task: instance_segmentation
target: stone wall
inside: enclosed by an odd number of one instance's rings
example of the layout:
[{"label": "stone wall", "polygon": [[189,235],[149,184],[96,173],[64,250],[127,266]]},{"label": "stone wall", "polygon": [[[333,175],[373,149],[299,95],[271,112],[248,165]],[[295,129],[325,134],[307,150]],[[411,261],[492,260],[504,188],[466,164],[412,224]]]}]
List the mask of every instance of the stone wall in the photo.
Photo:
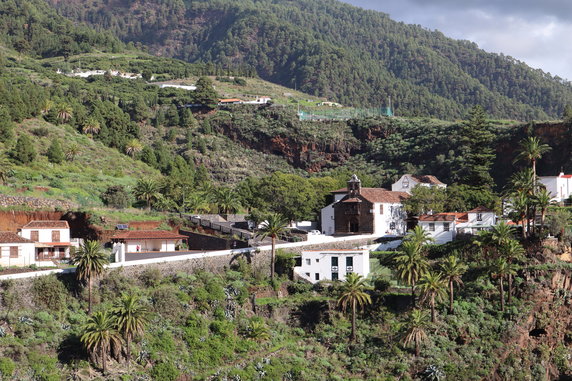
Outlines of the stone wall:
[{"label": "stone wall", "polygon": [[21,206],[34,209],[53,210],[57,209],[66,210],[71,210],[77,208],[77,204],[66,201],[52,199],[31,197],[25,196],[13,196],[0,194],[0,207],[4,207]]}]

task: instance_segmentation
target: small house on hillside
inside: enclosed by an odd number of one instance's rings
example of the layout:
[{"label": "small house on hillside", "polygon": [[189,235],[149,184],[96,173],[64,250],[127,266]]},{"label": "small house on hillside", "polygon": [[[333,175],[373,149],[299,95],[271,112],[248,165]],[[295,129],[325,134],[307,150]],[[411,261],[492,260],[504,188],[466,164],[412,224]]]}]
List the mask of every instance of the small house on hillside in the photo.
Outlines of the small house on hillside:
[{"label": "small house on hillside", "polygon": [[70,257],[70,248],[72,245],[70,235],[70,229],[67,221],[61,220],[47,220],[45,221],[32,221],[22,227],[19,233],[20,236],[35,242],[35,252],[37,261],[42,261],[61,260]]},{"label": "small house on hillside", "polygon": [[481,206],[468,212],[456,213],[439,213],[428,215],[423,215],[419,217],[419,225],[434,239],[436,244],[443,244],[454,240],[458,234],[478,234],[479,231],[491,229],[497,222],[497,218],[494,212]]},{"label": "small house on hillside", "polygon": [[356,273],[366,278],[370,271],[369,254],[369,250],[366,249],[362,250],[317,250],[303,251],[301,257],[301,265],[294,268],[295,275],[312,283],[316,283],[323,280],[337,280],[344,281],[348,273]]},{"label": "small house on hillside", "polygon": [[404,192],[395,192],[380,188],[361,188],[361,181],[354,174],[348,182],[348,187],[332,192],[334,196],[334,202],[322,209],[321,214],[322,232],[327,235],[360,234],[373,234],[381,236],[403,236],[407,230],[406,215],[402,202],[410,196]]},{"label": "small house on hillside", "polygon": [[228,105],[241,104],[244,102],[240,99],[236,98],[232,98],[230,99],[219,99],[219,101],[218,105]]},{"label": "small house on hillside", "polygon": [[36,263],[35,256],[35,243],[31,240],[20,236],[11,232],[0,232],[0,265],[4,267],[17,266],[29,266]]},{"label": "small house on hillside", "polygon": [[572,195],[572,175],[567,175],[562,172],[557,176],[543,176],[539,177],[539,181],[543,184],[556,202],[561,202],[571,197]]},{"label": "small house on hillside", "polygon": [[172,252],[176,250],[176,245],[188,237],[170,231],[158,230],[131,230],[129,231],[121,231],[115,234],[111,239],[114,244],[123,244],[125,248],[123,252],[133,253],[140,252]]},{"label": "small house on hillside", "polygon": [[418,185],[433,188],[444,188],[448,187],[434,176],[432,175],[426,175],[416,176],[408,174],[405,174],[397,181],[392,185],[392,191],[405,192],[411,194],[411,190]]}]

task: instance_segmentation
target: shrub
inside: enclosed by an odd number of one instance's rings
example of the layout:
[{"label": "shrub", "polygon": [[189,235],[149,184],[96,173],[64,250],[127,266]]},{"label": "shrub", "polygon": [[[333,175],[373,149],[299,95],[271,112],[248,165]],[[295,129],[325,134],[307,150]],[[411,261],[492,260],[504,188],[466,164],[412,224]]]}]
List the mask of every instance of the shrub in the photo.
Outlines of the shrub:
[{"label": "shrub", "polygon": [[57,358],[46,355],[40,354],[34,351],[29,353],[28,357],[28,361],[34,373],[34,379],[40,381],[59,381],[60,379],[58,372],[57,365]]},{"label": "shrub", "polygon": [[161,281],[163,277],[161,272],[158,268],[154,267],[152,268],[148,268],[143,271],[139,277],[139,278],[143,283],[146,287],[156,287]]},{"label": "shrub", "polygon": [[123,186],[117,185],[119,186],[112,186],[108,187],[106,191],[101,194],[100,197],[105,205],[120,209],[126,208],[130,206],[132,202],[132,198],[130,193],[126,191]]},{"label": "shrub", "polygon": [[179,372],[175,366],[175,365],[170,362],[162,362],[155,365],[152,369],[150,373],[154,380],[159,381],[173,381],[177,379],[179,375]]},{"label": "shrub", "polygon": [[1,358],[0,359],[0,373],[1,377],[3,380],[7,380],[11,378],[15,370],[15,365],[13,361],[9,358],[3,357]]},{"label": "shrub", "polygon": [[45,137],[49,135],[49,129],[45,127],[39,127],[31,130],[31,133],[36,136],[41,137]]},{"label": "shrub", "polygon": [[67,292],[62,282],[54,275],[50,275],[48,276],[38,277],[33,280],[32,287],[32,295],[37,307],[53,311],[61,311],[65,306],[65,297]]},{"label": "shrub", "polygon": [[296,262],[295,258],[296,254],[292,253],[287,253],[280,249],[278,249],[276,253],[275,271],[279,275],[287,275],[289,276],[292,272]]}]

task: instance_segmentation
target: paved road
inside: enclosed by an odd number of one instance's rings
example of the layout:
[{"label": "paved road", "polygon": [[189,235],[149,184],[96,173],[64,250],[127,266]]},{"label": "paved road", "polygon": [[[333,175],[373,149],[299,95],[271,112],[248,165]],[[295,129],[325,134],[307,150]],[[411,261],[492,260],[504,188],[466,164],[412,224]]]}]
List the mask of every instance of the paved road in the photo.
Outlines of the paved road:
[{"label": "paved road", "polygon": [[204,251],[177,251],[173,252],[133,252],[126,253],[125,257],[126,261],[132,261],[146,259],[162,258],[182,255],[186,255],[196,253],[201,253]]}]

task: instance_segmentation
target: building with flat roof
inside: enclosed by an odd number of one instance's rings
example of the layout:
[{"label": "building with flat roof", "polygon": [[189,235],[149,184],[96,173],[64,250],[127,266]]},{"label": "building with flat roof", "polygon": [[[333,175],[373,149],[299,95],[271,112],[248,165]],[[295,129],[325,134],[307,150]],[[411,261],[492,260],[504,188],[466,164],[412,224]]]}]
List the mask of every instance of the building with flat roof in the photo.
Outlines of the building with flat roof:
[{"label": "building with flat roof", "polygon": [[315,250],[303,251],[301,255],[301,265],[294,268],[295,275],[312,283],[316,283],[323,280],[330,281],[338,280],[343,281],[349,273],[356,273],[366,278],[370,272],[369,255],[369,249],[358,250]]}]

